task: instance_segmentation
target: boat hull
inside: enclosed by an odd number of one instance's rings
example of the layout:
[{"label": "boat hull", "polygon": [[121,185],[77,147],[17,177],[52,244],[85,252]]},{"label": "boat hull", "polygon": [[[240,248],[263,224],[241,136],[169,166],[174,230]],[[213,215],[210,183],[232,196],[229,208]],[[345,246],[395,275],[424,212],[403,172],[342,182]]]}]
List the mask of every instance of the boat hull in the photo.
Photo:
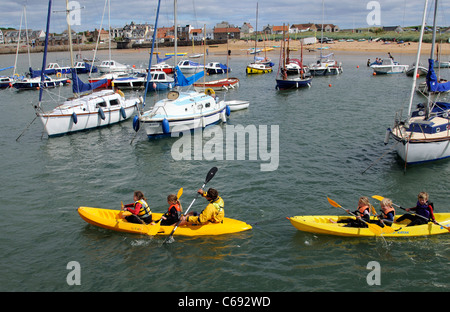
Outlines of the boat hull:
[{"label": "boat hull", "polygon": [[70,99],[52,110],[48,112],[43,112],[37,108],[37,115],[41,121],[49,137],[58,136],[70,133],[92,129],[110,125],[123,121],[129,118],[137,112],[137,106],[139,102],[138,98],[126,100],[118,94],[111,91],[105,90],[86,95],[79,98]]},{"label": "boat hull", "polygon": [[295,89],[305,87],[310,87],[312,79],[303,79],[299,78],[297,79],[276,79],[276,87],[278,90]]},{"label": "boat hull", "polygon": [[[40,82],[36,80],[32,80],[34,81],[17,81],[13,83],[13,87],[19,90],[35,90],[40,88]],[[50,81],[44,81],[43,84],[44,88],[53,88],[70,84],[70,79],[66,78],[61,78],[63,79],[54,79]]]},{"label": "boat hull", "polygon": [[226,107],[227,105],[230,109],[230,111],[236,111],[248,108],[250,103],[248,102],[250,101],[240,100],[232,100],[228,101],[225,101]]},{"label": "boat hull", "polygon": [[[368,228],[363,228],[345,227],[343,223],[334,223],[330,221],[330,219],[336,221],[349,218],[350,217],[334,216],[330,215],[326,216],[322,215],[323,216],[296,216],[288,218],[292,225],[297,229],[304,232],[339,236],[358,237],[372,237],[377,235]],[[393,224],[392,228],[395,231],[391,233],[381,233],[385,237],[406,237],[425,236],[443,234],[449,233],[449,231],[441,226],[431,223],[407,227],[407,223]],[[450,226],[450,213],[435,213],[436,221],[445,226]],[[396,216],[397,220],[400,216]]]},{"label": "boat hull", "polygon": [[264,67],[258,68],[250,66],[247,66],[246,69],[246,73],[249,74],[263,74],[272,72],[273,69],[271,67],[267,67],[263,68]]},{"label": "boat hull", "polygon": [[145,121],[143,122],[148,138],[151,139],[162,137],[170,136],[174,134],[178,135],[181,132],[185,131],[189,131],[197,129],[202,129],[208,126],[216,124],[220,122],[226,122],[226,107],[220,108],[222,109],[211,111],[210,113],[196,116],[195,117],[175,118],[164,118],[168,121],[169,129],[165,131],[163,125],[164,119],[157,120],[153,120],[148,122]]},{"label": "boat hull", "polygon": [[398,65],[388,66],[378,65],[374,65],[372,66],[371,66],[374,71],[374,73],[379,74],[398,74],[403,73],[407,71],[409,67],[408,65]]},{"label": "boat hull", "polygon": [[[88,223],[99,227],[115,231],[137,234],[151,235],[154,231],[155,225],[149,225],[129,223],[123,218],[120,210],[105,209],[89,207],[79,207],[78,210],[80,217]],[[199,225],[179,226],[173,235],[184,236],[191,236],[220,235],[236,233],[246,231],[252,229],[250,225],[241,221],[225,217],[222,223],[210,223],[203,225]],[[175,226],[160,226],[156,235],[170,235]],[[162,215],[161,213],[153,213],[152,216],[154,220],[159,220]]]},{"label": "boat hull", "polygon": [[197,92],[203,92],[207,89],[212,89],[215,91],[225,91],[239,87],[239,79],[237,78],[230,78],[226,79],[221,79],[207,82],[203,83],[195,83],[193,84],[194,88]]}]

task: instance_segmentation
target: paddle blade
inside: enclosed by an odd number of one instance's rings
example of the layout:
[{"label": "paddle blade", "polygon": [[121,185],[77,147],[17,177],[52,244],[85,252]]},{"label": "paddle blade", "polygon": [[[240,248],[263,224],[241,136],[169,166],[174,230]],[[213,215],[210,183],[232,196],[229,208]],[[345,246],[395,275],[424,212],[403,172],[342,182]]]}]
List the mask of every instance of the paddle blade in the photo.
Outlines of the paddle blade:
[{"label": "paddle blade", "polygon": [[396,231],[392,228],[393,227],[387,226],[385,225],[383,229],[382,227],[382,233],[385,234],[390,234]]},{"label": "paddle blade", "polygon": [[383,229],[385,228],[382,228],[379,226],[378,225],[365,222],[368,226],[369,230],[373,232],[373,233],[377,235],[381,235],[383,233]]},{"label": "paddle blade", "polygon": [[177,199],[178,199],[182,196],[183,192],[183,188],[180,188],[177,194]]},{"label": "paddle blade", "polygon": [[207,184],[214,176],[218,170],[218,168],[216,167],[212,167],[214,168],[211,168],[207,175],[205,180],[205,184]]},{"label": "paddle blade", "polygon": [[342,208],[338,203],[332,200],[328,197],[327,198],[327,199],[331,205],[335,207]]},{"label": "paddle blade", "polygon": [[371,197],[380,201],[381,201],[385,198],[379,195],[374,195]]}]

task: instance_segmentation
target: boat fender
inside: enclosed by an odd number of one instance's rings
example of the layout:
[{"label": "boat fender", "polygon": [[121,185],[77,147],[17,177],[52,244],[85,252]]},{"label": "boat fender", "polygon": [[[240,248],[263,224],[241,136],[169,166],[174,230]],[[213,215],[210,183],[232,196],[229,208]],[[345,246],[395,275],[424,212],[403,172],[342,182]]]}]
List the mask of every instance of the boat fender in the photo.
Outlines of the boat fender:
[{"label": "boat fender", "polygon": [[205,88],[205,94],[208,95],[212,96],[215,95],[215,91],[211,88],[207,88],[206,90]]},{"label": "boat fender", "polygon": [[169,122],[165,117],[162,122],[162,129],[164,134],[166,134],[170,133]]},{"label": "boat fender", "polygon": [[72,115],[73,123],[76,124],[77,124],[78,120],[77,116],[75,112],[74,111]]},{"label": "boat fender", "polygon": [[103,108],[99,108],[98,112],[102,120],[105,120],[105,115],[103,110],[101,109]]},{"label": "boat fender", "polygon": [[122,91],[119,89],[117,89],[116,92],[117,93],[122,97],[124,97],[124,95],[123,91]]},{"label": "boat fender", "polygon": [[124,118],[122,119],[126,119],[127,118],[125,110],[122,106],[120,109],[121,116]]},{"label": "boat fender", "polygon": [[140,122],[139,117],[137,114],[133,119],[133,128],[135,131],[136,132],[138,131],[140,127]]},{"label": "boat fender", "polygon": [[386,131],[384,140],[384,144],[387,145],[389,141],[391,130],[389,127]]},{"label": "boat fender", "polygon": [[230,116],[231,112],[230,106],[228,105],[226,105],[226,116]]}]

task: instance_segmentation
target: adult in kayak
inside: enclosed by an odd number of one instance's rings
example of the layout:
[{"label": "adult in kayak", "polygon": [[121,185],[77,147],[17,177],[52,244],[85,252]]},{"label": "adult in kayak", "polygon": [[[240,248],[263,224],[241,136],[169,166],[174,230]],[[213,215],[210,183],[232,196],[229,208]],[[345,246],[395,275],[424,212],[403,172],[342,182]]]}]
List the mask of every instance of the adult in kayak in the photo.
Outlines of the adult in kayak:
[{"label": "adult in kayak", "polygon": [[216,223],[221,223],[224,217],[224,201],[219,195],[216,189],[211,188],[206,192],[201,189],[198,190],[198,193],[202,195],[209,203],[205,209],[199,214],[196,212],[191,212],[186,215],[182,217],[182,221],[179,225],[192,224],[205,224],[209,222]]},{"label": "adult in kayak", "polygon": [[124,205],[124,210],[133,213],[130,215],[125,217],[126,220],[131,223],[144,224],[142,223],[148,224],[152,222],[152,213],[147,202],[147,200],[144,195],[141,191],[134,191],[133,197],[134,203]]},{"label": "adult in kayak", "polygon": [[418,199],[416,207],[404,209],[408,212],[413,211],[416,215],[409,214],[405,214],[396,220],[397,223],[407,219],[412,221],[406,226],[411,226],[425,224],[429,222],[429,221],[436,222],[433,211],[433,204],[428,201],[429,197],[428,192],[420,192],[418,195]]},{"label": "adult in kayak", "polygon": [[[367,224],[360,220],[363,220],[369,223],[370,219],[370,203],[368,197],[363,196],[359,198],[358,205],[358,209],[354,212],[353,213],[356,217],[356,219],[350,218],[342,219],[336,222],[339,223],[348,223],[344,226],[349,227],[368,228]],[[347,213],[351,213],[349,209],[346,209]]]}]

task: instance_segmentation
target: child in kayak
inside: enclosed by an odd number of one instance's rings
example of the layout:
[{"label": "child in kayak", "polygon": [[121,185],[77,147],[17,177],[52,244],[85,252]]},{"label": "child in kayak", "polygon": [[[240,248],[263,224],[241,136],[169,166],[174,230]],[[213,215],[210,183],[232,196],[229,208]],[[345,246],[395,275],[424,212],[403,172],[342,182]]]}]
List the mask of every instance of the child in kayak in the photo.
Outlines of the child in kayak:
[{"label": "child in kayak", "polygon": [[205,224],[209,222],[216,223],[221,223],[224,217],[224,201],[219,195],[217,190],[210,188],[206,193],[201,189],[198,190],[198,193],[205,197],[209,202],[206,208],[199,214],[195,212],[190,213],[189,212],[187,216],[183,216],[181,225],[188,223],[193,224]]},{"label": "child in kayak", "polygon": [[433,211],[433,204],[428,201],[429,197],[428,193],[424,192],[420,192],[418,195],[418,199],[416,207],[404,209],[408,212],[413,211],[416,215],[409,214],[405,214],[396,220],[396,222],[400,222],[407,219],[412,221],[406,226],[411,226],[425,224],[431,221],[435,223],[435,219]]},{"label": "child in kayak", "polygon": [[381,213],[382,214],[378,215],[378,219],[375,223],[382,227],[385,225],[391,226],[394,221],[395,214],[395,210],[393,207],[392,200],[388,198],[383,198],[383,199],[380,203],[381,209]]},{"label": "child in kayak", "polygon": [[133,195],[134,203],[128,204],[124,206],[124,210],[132,213],[133,214],[125,217],[128,222],[132,223],[143,224],[148,224],[152,222],[152,213],[146,201],[147,200],[144,195],[141,191],[135,191]]},{"label": "child in kayak", "polygon": [[180,219],[182,210],[181,204],[175,194],[171,194],[167,196],[167,201],[169,205],[170,205],[167,212],[161,217],[161,224],[162,226],[173,225],[177,223]]},{"label": "child in kayak", "polygon": [[[358,205],[358,209],[352,214],[356,215],[356,219],[351,218],[341,219],[343,220],[338,220],[337,223],[348,223],[344,226],[346,227],[350,227],[367,228],[367,224],[360,220],[363,220],[369,223],[370,219],[370,203],[368,197],[363,196],[359,198]],[[347,213],[351,213],[349,209],[346,209]]]}]

